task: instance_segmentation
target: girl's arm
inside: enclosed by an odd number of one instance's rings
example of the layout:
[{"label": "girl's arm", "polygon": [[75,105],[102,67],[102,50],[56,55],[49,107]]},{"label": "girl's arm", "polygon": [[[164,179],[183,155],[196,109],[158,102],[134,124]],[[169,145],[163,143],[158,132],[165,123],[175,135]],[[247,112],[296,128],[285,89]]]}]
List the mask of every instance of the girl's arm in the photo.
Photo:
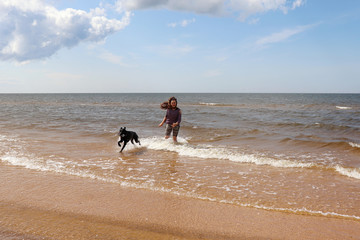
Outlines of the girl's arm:
[{"label": "girl's arm", "polygon": [[162,121],[159,125],[160,128],[163,124],[164,124],[166,120],[166,116],[165,116]]}]

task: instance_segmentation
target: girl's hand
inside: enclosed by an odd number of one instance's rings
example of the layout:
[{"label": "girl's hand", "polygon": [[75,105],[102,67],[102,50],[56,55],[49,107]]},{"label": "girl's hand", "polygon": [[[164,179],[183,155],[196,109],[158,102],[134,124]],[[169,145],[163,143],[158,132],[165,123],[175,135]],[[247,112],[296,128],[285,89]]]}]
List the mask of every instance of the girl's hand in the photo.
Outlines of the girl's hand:
[{"label": "girl's hand", "polygon": [[163,125],[163,123],[161,123],[157,126],[162,127]]}]

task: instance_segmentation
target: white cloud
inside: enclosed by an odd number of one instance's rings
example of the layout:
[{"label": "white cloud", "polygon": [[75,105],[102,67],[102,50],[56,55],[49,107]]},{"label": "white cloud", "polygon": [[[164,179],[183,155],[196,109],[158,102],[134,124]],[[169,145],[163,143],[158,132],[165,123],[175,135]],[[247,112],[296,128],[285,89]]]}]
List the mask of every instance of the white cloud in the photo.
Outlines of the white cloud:
[{"label": "white cloud", "polygon": [[301,33],[319,24],[310,24],[312,25],[307,25],[299,26],[295,28],[291,29],[286,29],[280,32],[274,33],[268,36],[262,38],[256,41],[256,45],[262,47],[266,46],[267,45],[275,43],[282,42],[297,34]]},{"label": "white cloud", "polygon": [[116,9],[121,12],[123,11],[127,11],[143,9],[159,9],[163,8],[178,11],[184,11],[203,14],[207,14],[219,16],[220,15],[230,14],[237,15],[242,22],[249,16],[270,11],[280,10],[287,14],[287,10],[292,10],[303,5],[305,0],[255,0],[117,0],[116,5]]},{"label": "white cloud", "polygon": [[225,0],[195,0],[197,1],[191,0],[117,0],[116,5],[118,11],[122,11],[142,9],[157,8],[166,8],[171,10],[180,11],[188,11],[198,13],[205,13],[216,14],[220,13],[223,9],[223,7]]},{"label": "white cloud", "polygon": [[169,27],[173,27],[174,28],[178,26],[185,27],[186,27],[190,24],[195,22],[196,21],[194,17],[193,19],[183,20],[182,21],[168,24]]},{"label": "white cloud", "polygon": [[295,0],[292,5],[292,8],[290,9],[294,9],[303,5],[304,4],[304,0]]},{"label": "white cloud", "polygon": [[54,54],[60,49],[65,47],[69,48],[75,46],[80,43],[86,41],[94,42],[103,41],[108,35],[120,30],[127,26],[130,20],[130,12],[125,12],[121,20],[115,19],[109,19],[105,17],[105,10],[98,8],[94,9],[89,12],[68,8],[64,10],[59,10],[41,0],[30,0],[26,1],[20,0],[2,0],[0,3],[0,60],[14,60],[18,62],[25,62],[30,60],[46,58]]}]

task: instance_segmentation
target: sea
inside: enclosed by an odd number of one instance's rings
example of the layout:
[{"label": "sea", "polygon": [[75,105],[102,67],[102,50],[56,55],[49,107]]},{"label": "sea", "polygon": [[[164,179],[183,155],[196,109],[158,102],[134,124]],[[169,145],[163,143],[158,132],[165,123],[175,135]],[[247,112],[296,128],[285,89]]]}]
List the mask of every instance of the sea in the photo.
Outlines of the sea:
[{"label": "sea", "polygon": [[[0,166],[13,166],[17,168],[85,179],[118,185],[125,188],[144,189],[208,201],[279,212],[306,215],[322,216],[360,221],[360,94],[264,94],[242,93],[101,93],[95,94],[0,94]],[[182,111],[182,121],[177,143],[164,138],[165,128],[158,126],[166,113],[159,105],[174,95],[178,100],[178,106]],[[117,144],[119,127],[138,133],[141,145],[128,143],[122,154]]]}]

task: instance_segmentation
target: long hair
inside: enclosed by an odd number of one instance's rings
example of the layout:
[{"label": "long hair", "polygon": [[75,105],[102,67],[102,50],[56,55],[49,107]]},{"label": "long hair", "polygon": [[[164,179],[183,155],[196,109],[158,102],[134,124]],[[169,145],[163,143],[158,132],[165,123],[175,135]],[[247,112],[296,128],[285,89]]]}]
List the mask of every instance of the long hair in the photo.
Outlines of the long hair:
[{"label": "long hair", "polygon": [[169,100],[160,104],[160,108],[166,110],[166,109],[170,109],[172,108],[171,105],[171,101],[175,100],[176,102],[176,109],[177,107],[177,99],[173,96],[174,97],[170,97]]}]

